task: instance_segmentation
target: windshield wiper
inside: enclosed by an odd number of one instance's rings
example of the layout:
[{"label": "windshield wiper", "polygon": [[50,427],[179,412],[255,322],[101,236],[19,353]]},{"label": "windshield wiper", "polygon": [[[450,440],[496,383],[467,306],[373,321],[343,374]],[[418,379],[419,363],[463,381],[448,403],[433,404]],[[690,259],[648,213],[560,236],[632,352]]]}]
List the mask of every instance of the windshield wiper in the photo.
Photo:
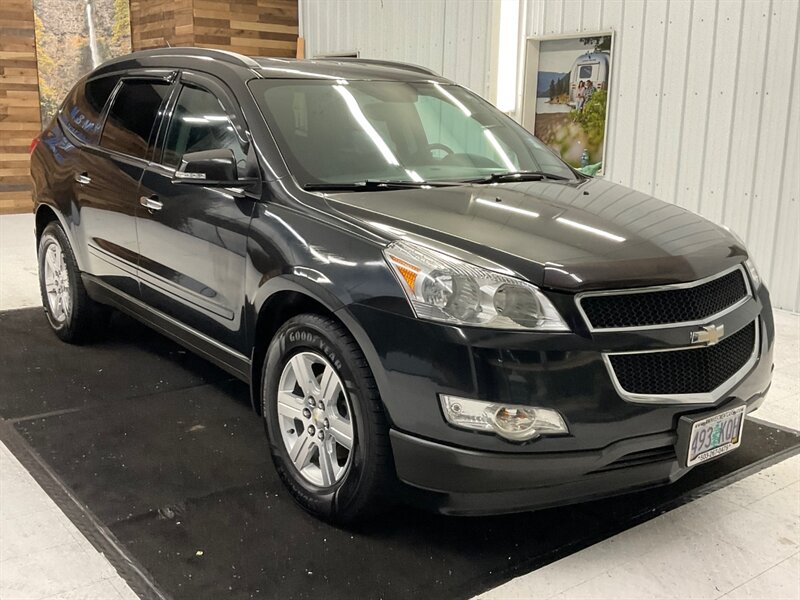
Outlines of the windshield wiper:
[{"label": "windshield wiper", "polygon": [[569,178],[561,175],[549,173],[542,171],[511,171],[507,172],[496,172],[480,178],[465,180],[465,182],[472,183],[494,183],[524,181],[539,181],[545,179],[564,181],[570,180]]},{"label": "windshield wiper", "polygon": [[435,182],[404,180],[384,180],[369,179],[350,183],[312,183],[306,184],[302,187],[307,190],[336,191],[375,191],[395,189],[419,189],[425,187],[440,187],[456,185],[456,183],[442,182]]}]

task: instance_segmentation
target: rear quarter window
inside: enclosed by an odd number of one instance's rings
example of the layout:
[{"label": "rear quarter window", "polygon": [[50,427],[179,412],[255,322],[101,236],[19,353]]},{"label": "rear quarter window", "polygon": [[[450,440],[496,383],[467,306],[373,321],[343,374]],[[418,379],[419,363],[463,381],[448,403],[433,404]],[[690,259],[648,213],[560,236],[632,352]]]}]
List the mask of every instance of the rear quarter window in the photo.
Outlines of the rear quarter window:
[{"label": "rear quarter window", "polygon": [[161,106],[169,94],[171,85],[167,82],[142,80],[125,80],[117,92],[108,111],[100,142],[101,147],[130,156],[138,158],[145,158],[152,152],[152,134]]},{"label": "rear quarter window", "polygon": [[71,134],[85,144],[95,144],[102,128],[102,115],[104,107],[119,79],[119,76],[107,76],[88,80],[83,80],[76,85],[67,97],[62,106],[60,113],[61,121]]}]

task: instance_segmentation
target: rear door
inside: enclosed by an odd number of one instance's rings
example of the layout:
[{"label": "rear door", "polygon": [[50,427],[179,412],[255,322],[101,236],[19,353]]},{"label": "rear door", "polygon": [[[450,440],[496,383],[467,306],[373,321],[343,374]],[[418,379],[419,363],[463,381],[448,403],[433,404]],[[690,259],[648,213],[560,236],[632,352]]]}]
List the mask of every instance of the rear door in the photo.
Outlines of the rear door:
[{"label": "rear door", "polygon": [[244,120],[232,95],[223,83],[204,75],[184,73],[181,77],[180,88],[159,136],[159,153],[148,167],[141,182],[137,224],[140,253],[139,268],[143,300],[149,305],[230,348],[243,350],[244,329],[243,322],[244,288],[248,229],[256,200],[225,189],[182,183],[172,183],[175,171],[185,153],[217,149],[231,149],[237,159],[239,177],[252,176],[257,169],[242,127]]},{"label": "rear door", "polygon": [[98,145],[84,147],[81,151],[81,169],[75,176],[81,208],[81,222],[88,248],[89,272],[116,288],[136,298],[140,295],[137,275],[138,247],[135,217],[138,204],[138,185],[152,151],[155,126],[172,86],[170,81],[160,78],[137,78],[122,78],[112,96]]},{"label": "rear door", "polygon": [[84,197],[88,191],[87,185],[90,181],[84,161],[86,157],[85,148],[97,145],[102,126],[105,107],[120,78],[119,74],[99,77],[87,78],[78,82],[60,107],[56,120],[42,132],[41,141],[50,151],[32,156],[35,163],[39,157],[43,162],[31,166],[43,180],[40,192],[44,192],[39,200],[55,203],[74,225],[72,232],[74,244],[73,250],[78,257],[79,264],[87,268],[89,261],[81,211]]}]

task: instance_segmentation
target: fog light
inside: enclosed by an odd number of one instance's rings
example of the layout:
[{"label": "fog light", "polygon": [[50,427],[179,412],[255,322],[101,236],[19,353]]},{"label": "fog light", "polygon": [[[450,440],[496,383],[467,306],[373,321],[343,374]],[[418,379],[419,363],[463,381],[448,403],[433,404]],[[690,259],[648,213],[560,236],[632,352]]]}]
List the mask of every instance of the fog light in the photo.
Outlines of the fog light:
[{"label": "fog light", "polygon": [[561,415],[556,411],[547,408],[495,403],[444,395],[439,395],[446,420],[454,426],[465,429],[491,432],[513,441],[531,440],[541,435],[568,434],[568,429]]}]

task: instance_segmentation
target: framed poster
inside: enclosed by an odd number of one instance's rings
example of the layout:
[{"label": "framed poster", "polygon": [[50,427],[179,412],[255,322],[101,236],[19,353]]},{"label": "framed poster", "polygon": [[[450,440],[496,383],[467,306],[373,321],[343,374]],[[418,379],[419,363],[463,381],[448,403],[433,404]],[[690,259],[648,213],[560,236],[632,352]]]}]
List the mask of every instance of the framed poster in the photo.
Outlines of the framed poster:
[{"label": "framed poster", "polygon": [[602,32],[532,39],[527,42],[523,100],[523,125],[561,156],[564,161],[583,172],[591,175],[602,174],[604,166],[609,90],[612,72],[613,32]]},{"label": "framed poster", "polygon": [[108,59],[131,52],[130,8],[128,0],[33,0],[42,126],[46,126],[70,89],[78,79]]}]

